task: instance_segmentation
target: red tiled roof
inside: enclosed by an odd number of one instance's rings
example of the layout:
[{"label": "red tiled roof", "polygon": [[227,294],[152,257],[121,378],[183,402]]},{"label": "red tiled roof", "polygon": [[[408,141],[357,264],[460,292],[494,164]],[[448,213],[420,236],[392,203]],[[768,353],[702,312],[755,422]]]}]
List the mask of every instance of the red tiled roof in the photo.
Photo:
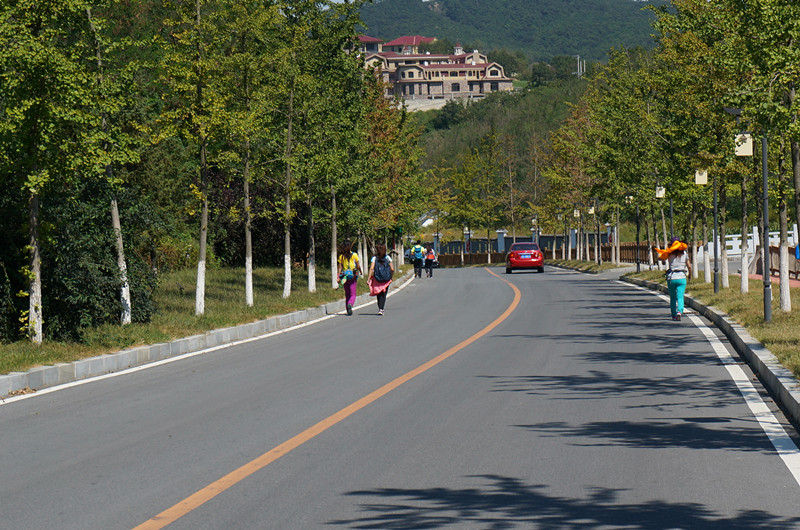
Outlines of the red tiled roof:
[{"label": "red tiled roof", "polygon": [[384,42],[383,39],[368,36],[364,35],[360,35],[358,38],[360,42],[367,43],[380,43]]},{"label": "red tiled roof", "polygon": [[414,36],[403,36],[389,42],[385,43],[385,46],[407,46],[405,45],[417,46],[421,44],[434,42],[437,39],[416,35]]},{"label": "red tiled roof", "polygon": [[494,63],[479,63],[472,65],[473,64],[457,63],[448,63],[446,64],[438,64],[424,65],[421,67],[425,69],[440,70],[448,70],[471,69],[484,69],[488,67]]}]

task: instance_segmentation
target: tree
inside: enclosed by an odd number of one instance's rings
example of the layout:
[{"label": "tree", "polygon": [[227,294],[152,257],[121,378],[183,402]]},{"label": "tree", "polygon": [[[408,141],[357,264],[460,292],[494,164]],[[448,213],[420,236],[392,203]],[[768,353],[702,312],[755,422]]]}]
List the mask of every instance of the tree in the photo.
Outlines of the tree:
[{"label": "tree", "polygon": [[0,128],[0,161],[11,186],[25,190],[28,207],[28,244],[29,262],[25,272],[29,282],[29,309],[22,315],[29,338],[38,345],[43,339],[43,318],[41,234],[41,200],[52,187],[66,186],[75,177],[74,168],[83,166],[86,143],[80,133],[87,123],[94,123],[94,118],[84,102],[92,101],[94,78],[86,67],[85,44],[90,41],[84,3],[76,0],[41,2],[29,0],[9,0],[0,10],[0,66],[4,81],[0,85],[0,100],[5,112]]},{"label": "tree", "polygon": [[169,101],[163,113],[163,128],[160,135],[161,139],[177,134],[193,143],[197,149],[199,177],[193,189],[200,204],[200,227],[195,300],[195,315],[202,315],[205,311],[205,284],[207,253],[209,194],[209,141],[221,132],[219,109],[223,100],[220,91],[224,89],[224,83],[219,79],[218,62],[220,47],[217,20],[220,15],[217,5],[207,0],[182,1],[169,0],[174,17],[164,21],[169,31],[165,39],[161,67],[165,85],[171,92],[165,96]]}]

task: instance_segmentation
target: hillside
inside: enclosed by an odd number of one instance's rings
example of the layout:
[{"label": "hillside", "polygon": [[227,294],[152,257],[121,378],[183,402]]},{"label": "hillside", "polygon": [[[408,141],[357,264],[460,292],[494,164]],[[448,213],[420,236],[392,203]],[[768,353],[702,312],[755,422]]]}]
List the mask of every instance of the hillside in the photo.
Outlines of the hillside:
[{"label": "hillside", "polygon": [[532,60],[547,60],[558,55],[579,55],[589,60],[604,60],[609,49],[623,45],[629,47],[635,46],[652,47],[652,14],[642,8],[652,3],[664,4],[663,0],[650,2],[639,0],[376,0],[362,8],[362,15],[368,35],[390,40],[399,36],[417,34],[447,39],[486,51],[497,48],[522,51]]}]

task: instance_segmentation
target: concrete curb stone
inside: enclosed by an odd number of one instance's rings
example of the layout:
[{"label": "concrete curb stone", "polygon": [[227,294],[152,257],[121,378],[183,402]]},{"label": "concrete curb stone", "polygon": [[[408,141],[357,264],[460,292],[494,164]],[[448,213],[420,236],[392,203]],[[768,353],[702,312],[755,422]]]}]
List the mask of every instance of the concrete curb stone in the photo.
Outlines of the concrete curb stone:
[{"label": "concrete curb stone", "polygon": [[[774,399],[779,403],[795,423],[800,423],[800,384],[791,372],[780,364],[777,358],[766,348],[749,334],[747,330],[732,320],[725,314],[712,306],[706,306],[694,298],[687,295],[684,303],[710,320],[723,332],[735,349],[748,363],[761,380]],[[623,281],[668,294],[666,286],[649,281],[632,278],[620,278]]]},{"label": "concrete curb stone", "polygon": [[[68,383],[166,359],[172,357],[263,335],[275,331],[344,311],[345,307],[344,299],[327,304],[232,327],[213,330],[204,333],[167,342],[135,347],[117,352],[71,362],[33,368],[25,372],[12,372],[8,374],[0,375],[0,400],[4,397],[19,392],[25,392]],[[368,294],[357,296],[356,305],[366,304],[375,299]],[[412,268],[396,281],[404,281],[414,273]]]}]

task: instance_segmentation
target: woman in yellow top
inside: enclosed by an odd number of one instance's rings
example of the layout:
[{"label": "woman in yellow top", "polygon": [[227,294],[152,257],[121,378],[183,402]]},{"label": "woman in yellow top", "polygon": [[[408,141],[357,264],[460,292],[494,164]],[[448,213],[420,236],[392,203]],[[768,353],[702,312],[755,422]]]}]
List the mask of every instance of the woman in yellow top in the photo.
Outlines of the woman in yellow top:
[{"label": "woman in yellow top", "polygon": [[344,241],[340,247],[337,265],[337,271],[340,283],[344,288],[347,315],[352,315],[352,306],[354,305],[356,298],[357,277],[363,274],[358,254],[352,251],[352,243],[349,241]]},{"label": "woman in yellow top", "polygon": [[659,259],[667,261],[669,265],[666,278],[670,297],[670,307],[673,320],[680,321],[684,310],[684,297],[687,280],[691,275],[691,264],[686,252],[688,245],[677,238],[672,238],[670,245],[666,250],[656,249],[659,253]]}]

